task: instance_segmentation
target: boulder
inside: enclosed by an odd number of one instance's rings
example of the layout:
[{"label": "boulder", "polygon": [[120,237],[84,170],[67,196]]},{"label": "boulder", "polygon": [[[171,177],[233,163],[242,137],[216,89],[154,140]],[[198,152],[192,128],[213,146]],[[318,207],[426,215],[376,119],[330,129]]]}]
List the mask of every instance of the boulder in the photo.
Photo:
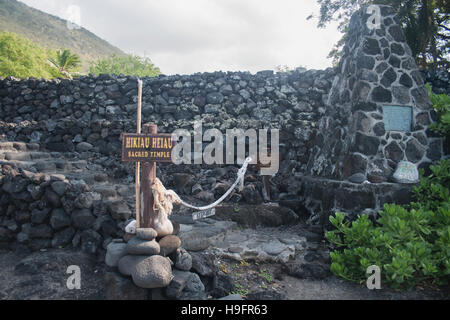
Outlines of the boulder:
[{"label": "boulder", "polygon": [[148,289],[159,288],[167,287],[173,279],[172,270],[170,262],[168,259],[158,255],[148,257],[136,264],[131,273],[132,278],[134,283],[139,287]]},{"label": "boulder", "polygon": [[121,274],[127,276],[131,276],[132,272],[137,264],[143,260],[147,258],[147,256],[127,255],[121,258],[118,263],[118,268]]}]

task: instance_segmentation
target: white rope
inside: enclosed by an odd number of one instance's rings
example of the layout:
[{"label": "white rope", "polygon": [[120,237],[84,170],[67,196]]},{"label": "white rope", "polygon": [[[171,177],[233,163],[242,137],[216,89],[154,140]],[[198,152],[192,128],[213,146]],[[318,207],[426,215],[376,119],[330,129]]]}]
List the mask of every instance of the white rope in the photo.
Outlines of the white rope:
[{"label": "white rope", "polygon": [[225,200],[238,184],[239,183],[240,183],[239,190],[242,191],[244,187],[244,180],[245,174],[247,170],[248,164],[253,160],[249,157],[244,161],[243,165],[239,170],[237,174],[237,178],[235,182],[234,183],[223,196],[213,203],[207,206],[199,207],[194,206],[189,204],[185,202],[177,195],[179,199],[179,203],[184,206],[193,209],[197,210],[202,211],[214,208],[215,207]]},{"label": "white rope", "polygon": [[[239,183],[239,188],[241,192],[244,187],[244,180],[248,165],[252,160],[249,156],[244,162],[242,167],[238,171],[236,180],[233,184],[223,196],[213,203],[207,206],[198,207],[187,203],[180,198],[173,190],[166,190],[158,178],[153,188],[154,196],[155,201],[157,201],[159,205],[160,216],[169,216],[172,211],[172,203],[178,203],[184,206],[195,210],[202,211],[214,208],[215,207],[225,200]],[[132,220],[125,228],[126,233],[136,234],[136,220]]]}]

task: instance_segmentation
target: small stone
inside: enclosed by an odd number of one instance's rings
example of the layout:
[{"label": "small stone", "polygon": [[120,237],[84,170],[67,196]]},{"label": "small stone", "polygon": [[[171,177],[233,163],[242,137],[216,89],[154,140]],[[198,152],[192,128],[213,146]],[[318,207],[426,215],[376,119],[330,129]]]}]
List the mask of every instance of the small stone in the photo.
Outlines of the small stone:
[{"label": "small stone", "polygon": [[44,222],[47,218],[51,210],[48,208],[46,208],[42,210],[36,210],[38,209],[33,210],[31,216],[31,222],[35,224],[40,224]]},{"label": "small stone", "polygon": [[266,243],[262,246],[262,249],[268,254],[273,255],[277,255],[284,251],[287,247],[287,246],[282,243],[278,241],[270,241],[272,242]]},{"label": "small stone", "polygon": [[136,231],[136,236],[142,240],[148,240],[150,241],[156,238],[157,236],[157,231],[152,228],[137,228]]},{"label": "small stone", "polygon": [[131,215],[131,211],[128,206],[124,201],[112,201],[114,202],[110,202],[107,206],[107,208],[112,217],[116,220],[127,220]]},{"label": "small stone", "polygon": [[192,262],[192,269],[197,273],[202,276],[206,276],[211,277],[216,273],[216,269],[213,256],[202,253],[193,252],[192,254],[191,252]]},{"label": "small stone", "polygon": [[403,74],[400,78],[399,83],[400,81],[400,84],[408,88],[411,88],[413,84],[411,77],[406,74]]},{"label": "small stone", "polygon": [[53,229],[57,230],[70,226],[71,220],[69,215],[62,209],[54,209],[51,216],[50,221],[50,225],[51,225]]},{"label": "small stone", "polygon": [[89,143],[85,142],[83,142],[79,143],[76,147],[77,151],[80,152],[85,152],[90,151],[93,147],[93,145]]},{"label": "small stone", "polygon": [[421,146],[419,142],[415,139],[413,137],[407,144],[405,152],[406,156],[408,160],[414,163],[418,163],[423,157],[425,153],[425,148]]},{"label": "small stone", "polygon": [[374,55],[381,54],[381,52],[378,40],[370,38],[366,38],[364,41],[363,48],[364,53],[368,54],[369,55]]},{"label": "small stone", "polygon": [[406,104],[410,102],[410,98],[409,89],[405,87],[401,86],[393,86],[392,88],[392,92],[394,99],[396,99],[399,103],[404,104]]},{"label": "small stone", "polygon": [[411,184],[419,182],[419,173],[416,165],[410,162],[406,161],[401,161],[398,165],[396,170],[393,176],[394,180],[398,183]]},{"label": "small stone", "polygon": [[212,92],[207,95],[206,100],[208,104],[220,104],[223,102],[224,98],[224,96],[220,93],[216,92]]},{"label": "small stone", "polygon": [[92,215],[90,210],[86,209],[82,209],[78,210],[75,210],[72,214],[72,219],[74,226],[78,229],[84,230],[88,229],[93,225],[95,221],[95,217]]},{"label": "small stone", "polygon": [[79,208],[80,209],[87,209],[91,208],[94,200],[92,194],[90,193],[82,193],[75,199],[74,203],[75,207]]},{"label": "small stone", "polygon": [[159,288],[167,287],[173,279],[171,265],[168,259],[158,255],[155,255],[144,259],[138,263],[132,271],[131,274],[134,283],[139,287],[148,289]]},{"label": "small stone", "polygon": [[192,267],[192,257],[184,248],[180,248],[176,250],[175,261],[175,267],[180,270],[187,271],[189,271]]},{"label": "small stone", "polygon": [[378,136],[384,136],[386,132],[385,130],[385,126],[384,122],[379,122],[375,124],[373,128],[373,132]]},{"label": "small stone", "polygon": [[160,245],[154,240],[150,241],[146,240],[142,240],[137,237],[135,237],[128,241],[127,246],[127,253],[129,254],[140,255],[158,255],[160,252]]},{"label": "small stone", "polygon": [[124,243],[118,243],[112,242],[107,246],[107,250],[105,258],[105,262],[108,266],[112,267],[116,267],[118,264],[119,260],[127,254],[127,250],[126,249],[127,245]]},{"label": "small stone", "polygon": [[200,251],[204,250],[208,248],[210,244],[209,240],[206,236],[199,232],[193,231],[190,232],[181,234],[180,239],[183,244],[183,246],[186,250],[191,251]]},{"label": "small stone", "polygon": [[234,288],[234,285],[233,280],[230,275],[227,274],[222,271],[219,271],[215,276],[213,282],[213,286],[214,288],[211,293],[213,297],[222,297],[226,296],[232,292]]},{"label": "small stone", "polygon": [[51,186],[54,192],[60,196],[63,196],[68,188],[69,187],[69,183],[66,181],[56,181],[51,184]]},{"label": "small stone", "polygon": [[356,173],[348,178],[348,182],[349,181],[353,183],[360,184],[366,181],[366,176],[362,173]]},{"label": "small stone", "polygon": [[243,250],[243,248],[241,247],[229,247],[228,250],[230,253],[241,253]]},{"label": "small stone", "polygon": [[166,289],[166,293],[167,297],[176,299],[179,298],[186,286],[190,280],[193,274],[190,272],[184,271],[174,270],[173,273],[174,278]]},{"label": "small stone", "polygon": [[47,188],[45,192],[45,198],[50,205],[55,208],[57,208],[61,206],[61,204],[60,197],[54,192],[48,188]]},{"label": "small stone", "polygon": [[174,235],[168,235],[164,237],[159,241],[160,249],[160,254],[164,256],[168,256],[169,255],[180,247],[181,243],[180,238]]},{"label": "small stone", "polygon": [[372,100],[376,102],[392,102],[392,95],[390,90],[385,89],[382,87],[375,87],[372,92]]},{"label": "small stone", "polygon": [[403,150],[400,147],[396,141],[392,141],[385,149],[385,157],[395,162],[399,162],[399,161],[403,160],[404,156]]}]

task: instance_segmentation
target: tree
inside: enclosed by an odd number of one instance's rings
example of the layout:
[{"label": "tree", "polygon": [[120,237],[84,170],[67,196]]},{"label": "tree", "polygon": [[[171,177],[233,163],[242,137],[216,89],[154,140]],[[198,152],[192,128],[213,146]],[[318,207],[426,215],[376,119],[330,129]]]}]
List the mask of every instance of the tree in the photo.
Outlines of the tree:
[{"label": "tree", "polygon": [[[330,53],[329,57],[334,58],[334,63],[338,60],[341,49],[345,42],[345,36],[351,15],[365,5],[372,4],[383,4],[392,6],[398,13],[398,17],[405,34],[407,41],[418,64],[423,67],[428,66],[435,68],[442,66],[448,69],[449,65],[448,59],[450,52],[450,46],[448,41],[450,37],[450,2],[445,0],[316,0],[320,6],[320,14],[318,18],[318,28],[324,28],[330,21],[339,21],[339,30],[344,33],[343,37],[336,45]],[[307,18],[309,19],[313,18],[313,14]]]},{"label": "tree", "polygon": [[46,50],[38,45],[33,43],[27,39],[20,36],[14,33],[6,32],[0,32],[0,77],[4,77],[11,76],[19,78],[26,78],[30,77],[43,78],[50,78],[54,76],[50,67],[47,62],[47,55]]},{"label": "tree", "polygon": [[139,56],[128,54],[130,55],[121,56],[114,54],[109,57],[100,59],[95,62],[91,63],[90,68],[90,72],[97,75],[102,74],[109,74],[131,76],[136,76],[143,77],[147,76],[152,77],[159,75],[161,73],[159,68],[155,67],[149,58],[144,58]]},{"label": "tree", "polygon": [[57,69],[61,74],[70,79],[72,79],[71,73],[78,69],[81,64],[81,59],[77,54],[73,54],[67,49],[62,50],[60,49],[55,52],[53,56],[51,56],[48,60],[53,67]]}]

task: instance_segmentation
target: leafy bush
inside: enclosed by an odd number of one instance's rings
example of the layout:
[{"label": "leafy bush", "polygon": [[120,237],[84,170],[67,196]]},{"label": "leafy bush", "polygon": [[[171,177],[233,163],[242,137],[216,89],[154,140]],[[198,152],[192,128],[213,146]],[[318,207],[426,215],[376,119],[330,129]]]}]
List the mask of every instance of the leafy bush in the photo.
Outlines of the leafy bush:
[{"label": "leafy bush", "polygon": [[27,39],[13,33],[7,32],[0,32],[0,77],[13,76],[19,78],[26,78],[30,77],[43,78],[50,78],[54,76],[53,71],[49,64],[47,62],[47,54],[46,50],[38,45],[33,43]]},{"label": "leafy bush", "polygon": [[363,283],[366,279],[366,271],[369,266],[377,264],[381,269],[382,282],[391,284],[393,288],[411,287],[424,280],[432,280],[438,284],[448,283],[450,272],[450,160],[443,160],[439,164],[430,167],[432,174],[427,177],[422,177],[420,185],[414,188],[415,197],[417,201],[406,207],[387,203],[374,224],[369,219],[366,215],[359,216],[355,222],[345,221],[345,214],[337,213],[335,217],[330,217],[330,221],[336,229],[326,234],[327,239],[337,248],[329,254],[332,260],[331,272],[347,280]]},{"label": "leafy bush", "polygon": [[95,62],[91,63],[90,69],[90,73],[97,75],[102,74],[111,74],[118,75],[122,74],[126,76],[136,76],[143,77],[148,76],[152,77],[160,74],[159,68],[155,67],[150,59],[132,55],[120,56],[114,54],[109,57],[101,59]]},{"label": "leafy bush", "polygon": [[434,108],[438,116],[438,121],[430,126],[431,129],[439,133],[448,137],[450,136],[450,96],[445,94],[434,94],[430,86],[426,84],[429,96]]}]

